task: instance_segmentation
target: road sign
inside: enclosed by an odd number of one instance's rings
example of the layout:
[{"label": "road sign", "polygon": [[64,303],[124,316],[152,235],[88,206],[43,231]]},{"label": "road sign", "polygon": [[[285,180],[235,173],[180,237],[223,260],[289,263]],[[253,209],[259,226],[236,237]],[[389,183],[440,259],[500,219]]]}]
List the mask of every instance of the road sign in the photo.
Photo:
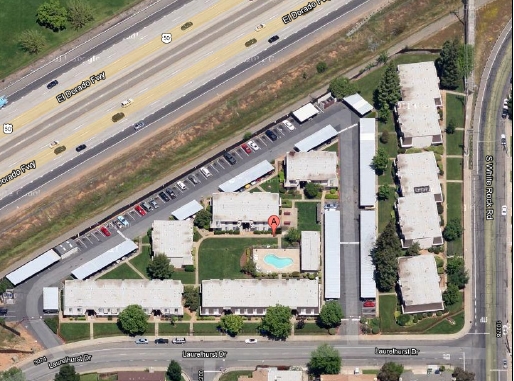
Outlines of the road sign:
[{"label": "road sign", "polygon": [[161,38],[162,42],[166,44],[168,44],[172,41],[172,37],[171,33],[162,33]]},{"label": "road sign", "polygon": [[451,355],[449,354],[443,354],[443,359],[446,360],[450,360]]},{"label": "road sign", "polygon": [[3,126],[3,130],[4,134],[11,134],[13,131],[13,125],[9,123],[4,123]]}]

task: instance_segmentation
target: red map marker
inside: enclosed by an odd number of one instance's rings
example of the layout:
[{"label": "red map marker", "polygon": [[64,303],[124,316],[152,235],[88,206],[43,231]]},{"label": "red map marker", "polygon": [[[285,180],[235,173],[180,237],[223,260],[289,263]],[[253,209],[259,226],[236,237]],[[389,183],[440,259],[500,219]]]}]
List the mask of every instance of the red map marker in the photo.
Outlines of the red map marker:
[{"label": "red map marker", "polygon": [[275,237],[276,230],[280,225],[280,220],[278,216],[274,215],[273,215],[268,218],[268,223],[272,230],[273,237],[274,235]]}]

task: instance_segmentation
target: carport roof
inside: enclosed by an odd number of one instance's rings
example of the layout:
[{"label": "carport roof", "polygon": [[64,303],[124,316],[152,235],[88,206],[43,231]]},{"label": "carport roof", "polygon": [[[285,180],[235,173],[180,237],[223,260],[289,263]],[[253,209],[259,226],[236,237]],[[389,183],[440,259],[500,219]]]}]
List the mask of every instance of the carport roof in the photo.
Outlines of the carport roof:
[{"label": "carport roof", "polygon": [[274,170],[274,167],[267,161],[263,161],[258,164],[252,167],[229,180],[219,186],[219,189],[224,192],[234,192],[255,180]]},{"label": "carport roof", "polygon": [[205,208],[197,201],[193,200],[180,208],[172,212],[172,215],[179,220],[184,220],[190,217],[195,214],[199,211]]},{"label": "carport roof", "polygon": [[6,277],[12,284],[16,286],[29,278],[43,270],[56,262],[60,260],[60,256],[52,249],[48,251],[22,266],[16,270],[8,274]]},{"label": "carport roof", "polygon": [[354,94],[347,97],[343,98],[343,101],[354,110],[361,116],[365,115],[373,109],[373,106],[369,103],[359,94]]},{"label": "carport roof", "polygon": [[296,149],[301,152],[307,152],[331,139],[336,136],[337,136],[338,132],[330,124],[311,135],[295,144]]}]

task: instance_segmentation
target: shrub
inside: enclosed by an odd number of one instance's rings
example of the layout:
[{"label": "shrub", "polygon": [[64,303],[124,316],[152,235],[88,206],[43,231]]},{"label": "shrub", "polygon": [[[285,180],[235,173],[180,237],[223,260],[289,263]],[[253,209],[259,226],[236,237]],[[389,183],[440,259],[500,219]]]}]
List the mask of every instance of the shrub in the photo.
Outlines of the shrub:
[{"label": "shrub", "polygon": [[376,334],[380,333],[380,328],[376,326],[375,325],[372,329],[372,334]]},{"label": "shrub", "polygon": [[300,273],[299,271],[295,271],[291,273],[291,276],[294,277],[300,277]]},{"label": "shrub", "polygon": [[408,325],[411,321],[411,315],[405,314],[401,314],[397,319],[397,321],[398,325],[403,326],[404,326]]},{"label": "shrub", "polygon": [[327,62],[319,62],[316,67],[317,72],[320,74],[326,71],[328,67],[329,66],[325,63]]},{"label": "shrub", "polygon": [[56,148],[55,147],[54,153],[57,155],[65,151],[66,149],[66,147],[64,146],[60,146]]},{"label": "shrub", "polygon": [[335,194],[336,192],[336,190],[334,189],[330,189],[330,194]]},{"label": "shrub", "polygon": [[439,275],[444,274],[445,270],[444,272],[444,267],[438,267],[437,270],[437,272]]},{"label": "shrub", "polygon": [[339,195],[335,194],[326,194],[325,197],[325,199],[339,199]]},{"label": "shrub", "polygon": [[249,47],[257,42],[258,41],[254,38],[250,40],[245,43],[245,46],[248,47]]},{"label": "shrub", "polygon": [[181,30],[183,31],[189,28],[193,25],[193,23],[189,21],[190,22],[187,22],[181,26]]},{"label": "shrub", "polygon": [[387,144],[389,139],[389,132],[386,130],[384,130],[381,135],[380,138],[380,142],[384,143],[382,144]]},{"label": "shrub", "polygon": [[185,272],[194,272],[195,270],[195,269],[194,265],[185,265],[184,268]]},{"label": "shrub", "polygon": [[456,128],[456,124],[453,118],[451,119],[450,119],[446,128],[446,132],[449,134],[453,134],[454,133]]},{"label": "shrub", "polygon": [[418,321],[419,320],[415,317],[414,316],[413,323],[417,323]]},{"label": "shrub", "polygon": [[423,313],[422,315],[424,319],[425,318],[427,317],[427,313]]},{"label": "shrub", "polygon": [[444,207],[442,203],[437,203],[437,208],[438,214],[441,214],[439,215],[443,214],[444,211]]},{"label": "shrub", "polygon": [[113,319],[112,315],[109,315],[107,319],[108,321],[112,321]]},{"label": "shrub", "polygon": [[442,312],[441,311],[437,311],[436,314],[436,316],[442,316]]},{"label": "shrub", "polygon": [[337,331],[336,330],[335,328],[330,328],[328,331],[329,334],[331,335],[335,335]]},{"label": "shrub", "polygon": [[416,316],[418,320],[422,320],[423,318],[423,314],[422,313],[418,313]]},{"label": "shrub", "polygon": [[243,140],[247,140],[251,139],[252,135],[252,133],[248,131],[246,132],[245,133],[243,137]]},{"label": "shrub", "polygon": [[125,114],[121,112],[114,114],[111,121],[116,122],[124,118],[125,116]]}]

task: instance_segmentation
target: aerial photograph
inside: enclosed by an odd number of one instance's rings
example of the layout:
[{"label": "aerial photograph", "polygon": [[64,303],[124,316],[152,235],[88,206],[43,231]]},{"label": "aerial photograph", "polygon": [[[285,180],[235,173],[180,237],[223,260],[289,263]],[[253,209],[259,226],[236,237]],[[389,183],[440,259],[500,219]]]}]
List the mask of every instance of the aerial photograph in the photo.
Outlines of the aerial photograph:
[{"label": "aerial photograph", "polygon": [[513,70],[513,0],[0,0],[0,369],[1,381],[513,381]]}]

